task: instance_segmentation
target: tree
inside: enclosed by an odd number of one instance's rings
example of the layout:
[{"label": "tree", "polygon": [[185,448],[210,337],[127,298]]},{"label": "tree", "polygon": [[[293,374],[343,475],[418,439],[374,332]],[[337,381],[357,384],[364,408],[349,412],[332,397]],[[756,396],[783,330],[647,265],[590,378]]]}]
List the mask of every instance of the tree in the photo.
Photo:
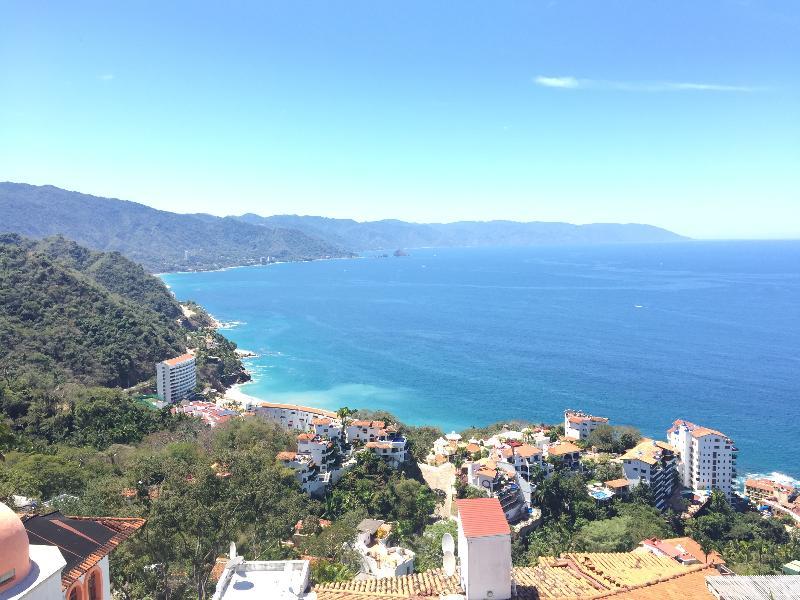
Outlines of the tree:
[{"label": "tree", "polygon": [[445,533],[449,533],[456,540],[458,535],[456,522],[453,520],[445,519],[427,526],[422,535],[414,537],[411,543],[412,548],[416,554],[414,565],[416,571],[423,572],[432,569],[437,569],[442,567],[443,556],[442,549],[442,538]]}]

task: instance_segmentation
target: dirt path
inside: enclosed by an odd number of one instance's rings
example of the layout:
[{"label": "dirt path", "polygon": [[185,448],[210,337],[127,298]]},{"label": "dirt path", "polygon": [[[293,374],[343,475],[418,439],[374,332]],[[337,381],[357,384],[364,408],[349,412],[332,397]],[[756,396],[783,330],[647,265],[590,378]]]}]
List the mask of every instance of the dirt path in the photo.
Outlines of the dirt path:
[{"label": "dirt path", "polygon": [[423,463],[419,463],[419,467],[425,481],[431,488],[443,491],[446,495],[445,501],[441,506],[437,508],[437,512],[440,516],[448,518],[452,516],[453,506],[453,498],[455,495],[454,483],[455,484],[456,469],[454,465],[450,463],[446,463],[438,467],[431,466]]}]

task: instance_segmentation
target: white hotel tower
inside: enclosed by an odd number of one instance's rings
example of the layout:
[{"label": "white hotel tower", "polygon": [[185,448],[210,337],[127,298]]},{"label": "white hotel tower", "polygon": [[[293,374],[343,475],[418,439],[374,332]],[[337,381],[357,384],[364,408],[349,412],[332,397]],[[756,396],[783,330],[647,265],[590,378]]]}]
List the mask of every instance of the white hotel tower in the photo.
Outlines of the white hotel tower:
[{"label": "white hotel tower", "polygon": [[684,420],[676,420],[667,433],[669,444],[676,448],[680,456],[678,469],[683,485],[696,493],[709,492],[715,489],[721,490],[730,499],[732,491],[732,483],[736,476],[736,448],[732,440],[722,433]]},{"label": "white hotel tower", "polygon": [[157,393],[159,397],[168,404],[181,400],[193,392],[196,385],[196,368],[194,355],[188,353],[156,364]]}]

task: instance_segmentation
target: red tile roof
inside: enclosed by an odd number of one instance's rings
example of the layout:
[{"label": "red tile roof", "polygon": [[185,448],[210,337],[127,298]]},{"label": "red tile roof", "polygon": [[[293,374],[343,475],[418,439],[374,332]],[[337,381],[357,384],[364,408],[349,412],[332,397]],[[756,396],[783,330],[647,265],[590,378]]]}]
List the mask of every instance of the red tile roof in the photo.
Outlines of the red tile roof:
[{"label": "red tile roof", "polygon": [[563,442],[549,446],[547,451],[549,455],[557,456],[561,456],[567,454],[576,453],[580,453],[581,449],[577,446],[569,442]]},{"label": "red tile roof", "polygon": [[536,455],[542,454],[542,451],[537,447],[526,444],[524,444],[516,448],[516,453],[520,456],[526,458]]},{"label": "red tile roof", "polygon": [[[66,517],[57,512],[46,515],[36,515],[27,517],[24,521],[31,542],[57,546],[67,560],[67,565],[62,572],[62,590],[66,590],[77,580],[86,573],[125,540],[145,525],[146,520],[139,518],[86,517],[72,516]],[[79,552],[72,539],[79,539],[88,553]],[[88,523],[85,528],[81,523]],[[56,535],[56,530],[63,533]],[[51,525],[43,522],[48,521]]]},{"label": "red tile roof", "polygon": [[163,361],[166,365],[171,366],[175,366],[186,361],[190,360],[195,358],[193,354],[189,353],[185,353],[185,354]]},{"label": "red tile roof", "polygon": [[354,420],[351,424],[351,426],[362,427],[366,427],[378,429],[383,429],[387,426],[384,421]]},{"label": "red tile roof", "polygon": [[460,499],[456,501],[461,526],[467,538],[474,538],[501,535],[510,535],[510,528],[498,498],[478,498],[476,499]]},{"label": "red tile roof", "polygon": [[631,482],[628,479],[623,478],[619,479],[616,479],[603,482],[606,486],[612,489],[619,489],[624,488],[629,486]]}]

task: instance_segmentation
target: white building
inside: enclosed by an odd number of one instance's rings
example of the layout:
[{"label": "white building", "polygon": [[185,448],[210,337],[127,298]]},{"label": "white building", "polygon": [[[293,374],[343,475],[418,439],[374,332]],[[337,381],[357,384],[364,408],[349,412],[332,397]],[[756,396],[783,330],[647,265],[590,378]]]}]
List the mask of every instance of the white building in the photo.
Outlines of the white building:
[{"label": "white building", "polygon": [[631,482],[631,487],[645,482],[651,489],[655,506],[661,510],[666,508],[670,497],[675,489],[676,467],[676,449],[666,443],[644,438],[634,448],[630,449],[621,457],[626,478]]},{"label": "white building", "polygon": [[575,440],[584,440],[588,438],[589,434],[599,426],[608,423],[608,418],[595,416],[582,412],[567,409],[564,414],[564,423],[565,437]]},{"label": "white building", "polygon": [[673,425],[667,432],[668,440],[676,449],[679,454],[678,471],[683,485],[697,493],[709,492],[718,488],[730,499],[733,489],[733,482],[736,477],[736,465],[737,451],[732,440],[722,433],[684,420],[676,420]]},{"label": "white building", "polygon": [[365,447],[374,454],[386,460],[393,468],[397,468],[407,460],[406,439],[400,435],[396,437],[379,441],[371,441],[366,443]]},{"label": "white building", "polygon": [[507,599],[512,597],[512,573],[510,528],[500,503],[496,498],[457,499],[458,515],[458,553],[460,565],[460,577],[466,600],[483,600],[487,598]]},{"label": "white building", "polygon": [[325,418],[332,419],[337,417],[336,413],[323,409],[298,405],[263,402],[246,402],[244,408],[251,411],[258,416],[264,419],[277,424],[286,429],[306,432],[314,429],[312,424],[315,419]]},{"label": "white building", "polygon": [[159,397],[168,404],[178,401],[188,396],[196,389],[196,367],[194,355],[187,353],[180,356],[160,362],[156,366],[157,392]]},{"label": "white building", "polygon": [[67,517],[56,511],[43,515],[26,516],[23,520],[4,504],[0,504],[0,599],[9,600],[110,600],[112,596],[109,567],[109,552],[144,525],[143,519]]},{"label": "white building", "polygon": [[414,565],[415,553],[403,547],[391,545],[391,526],[381,520],[365,519],[357,526],[357,534],[354,547],[361,557],[362,567],[362,573],[377,578],[395,577],[414,573]]},{"label": "white building", "polygon": [[310,569],[309,562],[304,560],[274,561],[245,561],[242,557],[237,555],[235,545],[231,544],[230,557],[217,583],[212,600],[265,599],[303,600],[316,600],[316,594],[310,591]]},{"label": "white building", "polygon": [[298,454],[305,454],[310,456],[315,464],[319,466],[323,472],[327,472],[332,465],[336,458],[336,449],[334,443],[313,433],[301,433],[297,437]]},{"label": "white building", "polygon": [[383,421],[355,420],[347,425],[346,430],[347,442],[351,444],[358,442],[365,444],[371,441],[379,441],[386,438],[388,434],[386,423]]},{"label": "white building", "polygon": [[337,443],[343,442],[343,427],[340,420],[331,418],[332,417],[318,417],[312,418],[311,424],[313,433],[318,436],[329,439]]},{"label": "white building", "polygon": [[577,471],[581,469],[580,458],[581,448],[567,441],[555,442],[548,445],[545,450],[546,456],[553,461],[560,461],[566,469]]},{"label": "white building", "polygon": [[294,471],[296,480],[305,493],[318,497],[323,496],[326,489],[330,481],[330,474],[321,472],[320,468],[308,454],[301,454],[288,451],[284,451],[277,454],[276,459],[285,467]]}]

